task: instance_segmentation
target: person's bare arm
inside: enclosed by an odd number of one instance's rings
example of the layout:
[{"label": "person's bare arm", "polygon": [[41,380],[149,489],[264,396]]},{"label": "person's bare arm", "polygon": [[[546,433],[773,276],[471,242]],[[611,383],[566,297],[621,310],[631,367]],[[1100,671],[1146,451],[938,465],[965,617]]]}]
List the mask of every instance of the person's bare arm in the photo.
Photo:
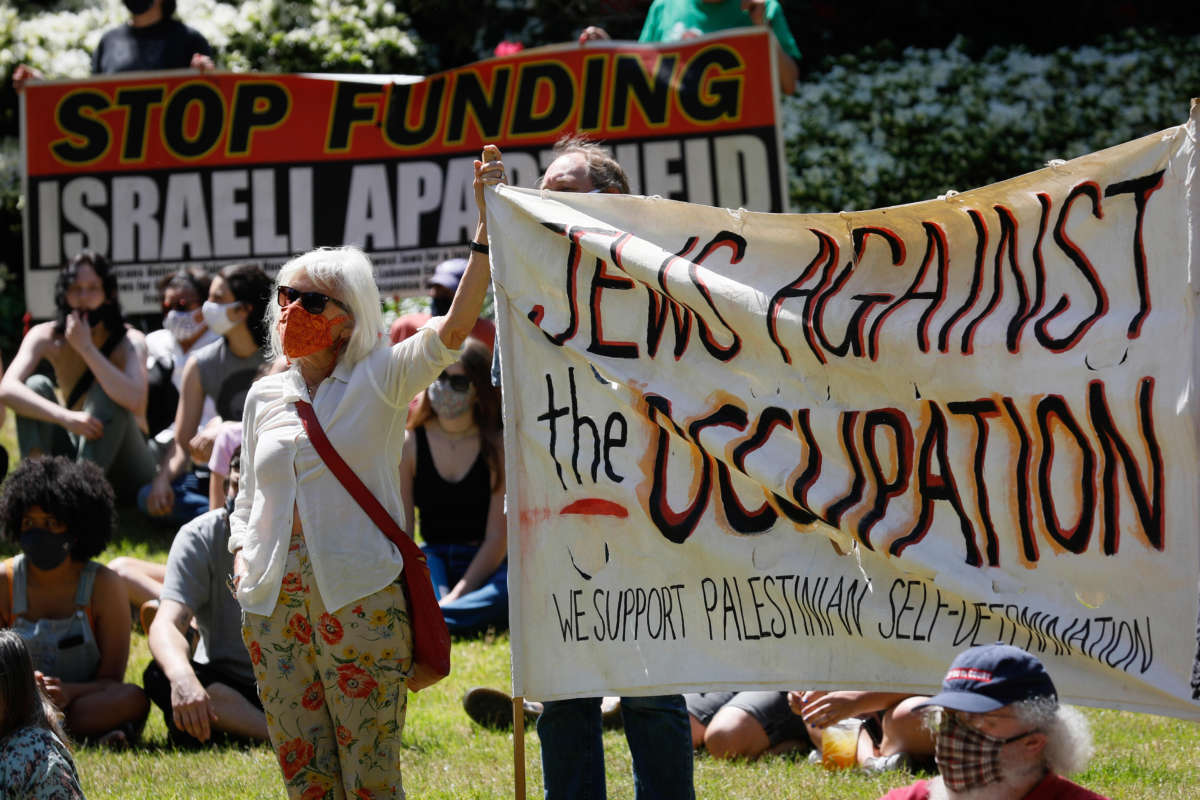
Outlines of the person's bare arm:
[{"label": "person's bare arm", "polygon": [[789,704],[793,711],[803,717],[805,722],[816,727],[827,727],[843,719],[886,709],[908,697],[912,693],[900,693],[857,691],[834,691],[830,692],[812,691],[800,694],[799,698],[792,698],[796,693],[789,693]]},{"label": "person's bare arm", "polygon": [[407,526],[406,532],[411,539],[415,533],[415,507],[413,491],[416,459],[415,431],[406,431],[405,439],[403,444],[399,468],[400,478],[400,491],[405,522]]},{"label": "person's bare arm", "polygon": [[126,337],[117,347],[124,360],[124,366],[120,367],[102,353],[93,341],[91,328],[82,312],[74,311],[67,317],[64,336],[67,342],[79,355],[94,375],[96,381],[113,402],[135,414],[142,414],[145,409],[148,387],[144,356],[140,359],[132,342]]},{"label": "person's bare arm", "polygon": [[43,74],[35,68],[25,64],[20,64],[14,69],[12,85],[16,91],[22,91],[29,80],[40,80],[44,78]]},{"label": "person's bare arm", "polygon": [[148,643],[153,656],[170,682],[172,711],[175,725],[200,741],[207,741],[211,734],[211,724],[218,719],[208,692],[198,679],[190,661],[190,649],[185,635],[193,615],[192,609],[177,601],[164,598],[149,632]]},{"label": "person's bare arm", "polygon": [[[441,323],[439,334],[444,344],[451,349],[459,349],[469,335],[481,311],[490,281],[490,255],[472,250],[463,276],[457,289],[449,311]],[[505,175],[499,149],[489,144],[484,147],[483,160],[474,162],[475,169],[474,190],[479,215],[474,241],[483,245],[488,244],[484,195],[484,187],[505,182]]]},{"label": "person's bare arm", "polygon": [[766,19],[766,5],[765,0],[742,0],[741,9],[748,14],[752,24],[765,27],[771,34],[771,38],[773,56],[776,63],[781,92],[785,95],[793,94],[796,81],[799,76],[799,68],[795,61],[784,49]]},{"label": "person's bare arm", "polygon": [[53,423],[87,439],[97,439],[103,434],[103,422],[82,411],[73,411],[43,397],[25,385],[25,381],[32,375],[50,347],[53,333],[52,323],[47,322],[34,327],[22,341],[15,357],[0,381],[0,403],[12,408],[17,414],[30,418]]}]

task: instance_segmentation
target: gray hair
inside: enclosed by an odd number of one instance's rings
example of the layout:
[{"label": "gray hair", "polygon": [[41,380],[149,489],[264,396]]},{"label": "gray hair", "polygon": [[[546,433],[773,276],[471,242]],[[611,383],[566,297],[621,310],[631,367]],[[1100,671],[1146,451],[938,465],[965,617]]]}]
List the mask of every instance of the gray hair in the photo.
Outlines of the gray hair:
[{"label": "gray hair", "polygon": [[[589,177],[595,190],[606,191],[615,188],[619,193],[628,194],[630,190],[627,176],[620,164],[614,159],[608,149],[596,142],[579,135],[567,135],[556,142],[553,149],[555,159],[565,155],[577,153],[583,156],[587,165]],[[542,188],[543,176],[537,180],[536,188]]]},{"label": "gray hair", "polygon": [[278,272],[267,312],[267,325],[269,337],[267,347],[268,360],[279,358],[283,353],[278,331],[278,325],[281,309],[274,299],[279,287],[289,285],[294,276],[300,273],[306,274],[320,290],[339,300],[350,309],[353,325],[346,348],[341,357],[351,363],[359,361],[381,343],[384,328],[379,291],[375,281],[373,265],[365,253],[355,246],[318,248],[291,259]]},{"label": "gray hair", "polygon": [[1094,747],[1089,725],[1083,714],[1073,707],[1060,705],[1052,698],[1033,698],[1012,705],[1019,718],[1036,727],[1044,733],[1047,739],[1044,751],[1044,760],[1050,771],[1060,775],[1067,776],[1083,771],[1094,753]]}]

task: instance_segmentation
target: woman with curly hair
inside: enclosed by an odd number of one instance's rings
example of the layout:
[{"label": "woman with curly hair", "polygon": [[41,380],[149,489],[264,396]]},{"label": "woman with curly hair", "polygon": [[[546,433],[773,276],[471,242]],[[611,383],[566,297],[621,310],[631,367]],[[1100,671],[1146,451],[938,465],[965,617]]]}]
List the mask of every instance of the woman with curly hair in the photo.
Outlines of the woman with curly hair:
[{"label": "woman with curly hair", "polygon": [[27,800],[84,800],[74,763],[66,743],[67,738],[59,723],[57,710],[38,685],[28,650],[22,638],[11,630],[0,630],[0,797]]},{"label": "woman with curly hair", "polygon": [[130,646],[130,613],[126,590],[117,573],[92,560],[104,550],[112,535],[116,521],[112,489],[94,464],[57,457],[42,457],[23,461],[6,481],[0,500],[0,520],[5,538],[19,545],[22,552],[0,565],[0,627],[13,629],[29,647],[39,685],[65,715],[66,728],[74,736],[114,745],[129,742],[137,737],[150,707],[141,687],[123,682]]}]

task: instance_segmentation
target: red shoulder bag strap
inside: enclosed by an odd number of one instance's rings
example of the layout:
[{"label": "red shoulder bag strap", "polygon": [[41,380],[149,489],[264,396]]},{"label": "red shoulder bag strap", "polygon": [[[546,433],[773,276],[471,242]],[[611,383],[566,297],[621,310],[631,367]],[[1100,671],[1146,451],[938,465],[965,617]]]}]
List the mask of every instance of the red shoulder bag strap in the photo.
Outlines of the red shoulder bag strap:
[{"label": "red shoulder bag strap", "polygon": [[409,688],[415,691],[430,685],[450,673],[451,642],[449,632],[432,585],[425,555],[411,538],[407,536],[330,443],[309,402],[297,400],[295,406],[311,442],[327,466],[378,527],[399,549],[405,562],[402,581],[408,604],[412,635],[414,674],[408,678]]},{"label": "red shoulder bag strap", "polygon": [[329,441],[310,403],[297,399],[295,406],[308,436],[320,456],[341,484],[386,536],[399,548],[406,563],[412,560],[426,565],[425,555],[410,537],[403,531],[356,474],[345,462]]}]

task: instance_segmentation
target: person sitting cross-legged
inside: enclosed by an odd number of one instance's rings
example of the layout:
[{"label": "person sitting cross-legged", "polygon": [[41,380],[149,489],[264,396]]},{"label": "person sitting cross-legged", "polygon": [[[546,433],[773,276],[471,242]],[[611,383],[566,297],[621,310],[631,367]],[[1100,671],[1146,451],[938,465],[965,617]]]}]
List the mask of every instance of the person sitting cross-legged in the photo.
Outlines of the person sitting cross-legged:
[{"label": "person sitting cross-legged", "polygon": [[7,539],[20,545],[21,553],[0,565],[0,627],[14,629],[27,643],[41,687],[65,716],[65,729],[73,736],[116,746],[133,741],[139,736],[150,706],[142,688],[124,681],[130,646],[130,611],[124,583],[112,570],[92,560],[104,550],[115,528],[114,495],[98,466],[88,461],[75,462],[60,455],[23,460],[7,479],[0,500],[0,525]]}]

